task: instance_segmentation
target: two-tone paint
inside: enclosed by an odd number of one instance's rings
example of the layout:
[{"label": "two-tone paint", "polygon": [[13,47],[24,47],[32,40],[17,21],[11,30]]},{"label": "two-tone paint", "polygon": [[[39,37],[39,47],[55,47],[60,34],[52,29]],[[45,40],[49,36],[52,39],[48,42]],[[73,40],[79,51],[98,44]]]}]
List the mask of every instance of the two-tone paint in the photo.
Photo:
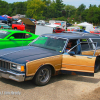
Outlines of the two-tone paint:
[{"label": "two-tone paint", "polygon": [[[67,41],[62,51],[60,52],[59,52],[44,48],[32,46],[26,46],[22,47],[10,48],[0,50],[0,60],[8,61],[8,62],[12,63],[16,63],[22,65],[24,65],[25,69],[23,72],[19,72],[15,70],[9,69],[11,70],[3,70],[3,68],[0,68],[0,76],[6,78],[12,79],[17,81],[21,81],[28,80],[32,79],[36,73],[37,73],[40,68],[46,65],[50,66],[50,69],[51,67],[53,73],[51,74],[55,74],[58,70],[59,71],[62,73],[70,73],[74,75],[78,74],[85,75],[93,76],[94,75],[94,71],[95,63],[97,58],[95,55],[87,55],[89,56],[82,54],[84,55],[73,55],[73,56],[68,53],[65,52],[65,46],[67,45]],[[94,36],[87,36],[87,37],[82,35],[74,36],[63,34],[48,34],[45,36],[54,37],[66,38],[66,40],[73,39],[77,39],[81,38],[83,39],[92,37]],[[91,51],[88,53],[91,54]],[[100,57],[98,56],[98,57],[99,59]],[[21,77],[21,78],[19,77],[20,75]],[[98,55],[99,55],[99,53],[97,54]],[[97,37],[98,39],[98,36]],[[14,74],[11,74],[12,73]]]}]

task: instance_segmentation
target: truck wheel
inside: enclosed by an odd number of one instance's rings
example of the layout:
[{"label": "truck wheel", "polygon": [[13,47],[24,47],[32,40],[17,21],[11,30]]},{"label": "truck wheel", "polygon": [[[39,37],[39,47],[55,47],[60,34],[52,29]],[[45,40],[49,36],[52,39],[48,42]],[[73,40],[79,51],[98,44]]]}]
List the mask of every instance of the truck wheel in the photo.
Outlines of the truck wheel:
[{"label": "truck wheel", "polygon": [[48,66],[43,66],[45,67],[41,67],[36,74],[33,80],[34,81],[36,85],[42,86],[47,84],[49,81],[51,77],[51,68]]},{"label": "truck wheel", "polygon": [[95,71],[95,73],[99,71],[100,67],[100,65],[98,64],[96,65],[95,66],[94,73]]}]

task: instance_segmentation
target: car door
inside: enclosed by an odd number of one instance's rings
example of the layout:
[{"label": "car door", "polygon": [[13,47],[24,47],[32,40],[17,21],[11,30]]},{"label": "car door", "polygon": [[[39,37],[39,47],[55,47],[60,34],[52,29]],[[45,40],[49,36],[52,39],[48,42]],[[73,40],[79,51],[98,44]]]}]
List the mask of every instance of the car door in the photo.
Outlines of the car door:
[{"label": "car door", "polygon": [[[14,47],[25,46],[29,44],[32,40],[30,39],[31,35],[27,33],[16,33],[12,34],[12,35],[8,37],[9,42],[6,43],[6,48]],[[11,38],[12,37],[14,38]]]},{"label": "car door", "polygon": [[[96,47],[95,50],[90,48],[93,43],[87,43],[86,42],[86,47],[87,45],[88,44],[88,49],[86,48],[85,50],[84,45],[82,48],[82,44],[83,43],[79,44],[75,47],[74,47],[66,53],[63,54],[62,65],[61,72],[64,73],[68,73],[73,75],[77,75],[77,74],[81,75],[92,76],[94,75],[94,68],[95,64],[96,56],[94,56],[96,51]],[[79,48],[78,46],[80,45],[81,48],[79,49],[81,50],[80,54],[75,54],[74,50],[78,51],[77,50],[77,46]],[[88,51],[88,53],[86,54],[83,53],[85,52]],[[95,45],[97,45],[96,42]],[[92,52],[92,53],[89,52],[93,51]]]}]

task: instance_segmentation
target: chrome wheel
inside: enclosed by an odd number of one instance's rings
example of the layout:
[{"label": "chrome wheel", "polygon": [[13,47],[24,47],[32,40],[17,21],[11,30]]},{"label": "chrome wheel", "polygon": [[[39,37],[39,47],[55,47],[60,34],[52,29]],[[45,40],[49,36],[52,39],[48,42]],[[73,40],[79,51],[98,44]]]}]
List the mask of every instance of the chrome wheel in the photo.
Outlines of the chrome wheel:
[{"label": "chrome wheel", "polygon": [[45,68],[44,70],[43,68],[39,74],[39,77],[38,77],[40,81],[40,82],[44,83],[45,82],[49,79],[49,69]]},{"label": "chrome wheel", "polygon": [[36,85],[40,85],[40,86],[44,85],[48,83],[51,77],[51,68],[49,66],[45,66],[41,68],[37,71],[37,72],[34,78],[34,81]]}]

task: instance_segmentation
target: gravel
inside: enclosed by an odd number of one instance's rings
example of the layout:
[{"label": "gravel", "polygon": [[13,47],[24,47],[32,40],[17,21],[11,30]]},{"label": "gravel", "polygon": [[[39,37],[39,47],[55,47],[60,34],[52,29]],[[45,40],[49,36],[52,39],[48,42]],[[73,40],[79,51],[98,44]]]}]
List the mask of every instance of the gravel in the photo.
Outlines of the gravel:
[{"label": "gravel", "polygon": [[95,73],[94,77],[81,76],[77,75],[74,76],[70,75],[63,75],[53,76],[48,84],[44,86],[36,86],[31,82],[33,81],[29,81],[21,82],[19,83],[12,80],[4,79],[5,78],[0,78],[0,100],[100,100],[100,72],[96,73]]}]

